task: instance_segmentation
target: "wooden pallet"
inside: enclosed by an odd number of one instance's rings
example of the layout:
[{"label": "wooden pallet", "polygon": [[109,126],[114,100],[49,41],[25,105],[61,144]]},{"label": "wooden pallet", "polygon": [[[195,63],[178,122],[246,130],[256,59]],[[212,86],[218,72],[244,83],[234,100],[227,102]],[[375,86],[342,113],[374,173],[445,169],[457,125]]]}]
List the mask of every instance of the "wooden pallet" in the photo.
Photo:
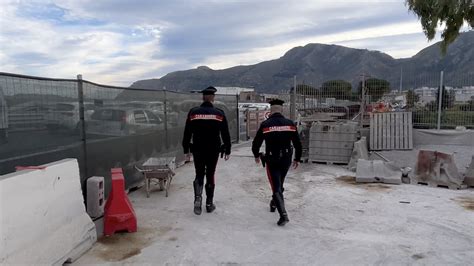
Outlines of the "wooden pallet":
[{"label": "wooden pallet", "polygon": [[389,112],[385,113],[370,113],[370,150],[402,150],[413,149],[413,137],[412,114],[411,112]]}]

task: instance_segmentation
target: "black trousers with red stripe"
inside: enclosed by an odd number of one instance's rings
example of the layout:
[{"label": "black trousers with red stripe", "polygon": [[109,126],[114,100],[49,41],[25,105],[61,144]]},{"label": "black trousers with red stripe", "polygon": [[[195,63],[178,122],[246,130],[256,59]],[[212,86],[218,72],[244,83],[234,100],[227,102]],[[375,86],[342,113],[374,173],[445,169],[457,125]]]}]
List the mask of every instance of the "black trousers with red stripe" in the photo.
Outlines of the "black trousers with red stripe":
[{"label": "black trousers with red stripe", "polygon": [[291,153],[279,158],[273,158],[267,159],[266,166],[267,174],[273,193],[283,193],[284,188],[283,187],[284,181],[290,167],[291,165],[292,155]]},{"label": "black trousers with red stripe", "polygon": [[216,167],[218,160],[219,152],[202,152],[194,151],[193,154],[195,170],[196,174],[195,180],[201,187],[204,183],[204,177],[206,177],[206,184],[215,185],[215,173]]}]

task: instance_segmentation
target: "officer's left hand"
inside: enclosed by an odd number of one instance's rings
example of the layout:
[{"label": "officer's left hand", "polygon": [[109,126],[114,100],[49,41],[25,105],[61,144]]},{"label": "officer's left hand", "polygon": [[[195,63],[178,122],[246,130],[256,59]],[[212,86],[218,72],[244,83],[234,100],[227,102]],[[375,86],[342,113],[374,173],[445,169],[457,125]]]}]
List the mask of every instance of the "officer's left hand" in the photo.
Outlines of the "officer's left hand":
[{"label": "officer's left hand", "polygon": [[226,154],[224,157],[225,161],[227,161],[229,159],[230,155]]},{"label": "officer's left hand", "polygon": [[191,160],[191,153],[187,153],[186,155],[185,153],[185,162],[190,162]]},{"label": "officer's left hand", "polygon": [[295,160],[293,162],[293,168],[295,169],[299,166],[299,162]]}]

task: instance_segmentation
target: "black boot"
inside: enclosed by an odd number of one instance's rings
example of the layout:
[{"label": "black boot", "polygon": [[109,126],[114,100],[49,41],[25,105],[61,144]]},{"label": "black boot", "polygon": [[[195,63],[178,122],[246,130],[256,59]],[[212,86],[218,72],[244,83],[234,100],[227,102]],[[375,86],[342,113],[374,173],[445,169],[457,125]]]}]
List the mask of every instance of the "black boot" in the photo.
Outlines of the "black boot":
[{"label": "black boot", "polygon": [[199,182],[194,181],[193,186],[194,184],[194,193],[195,197],[194,204],[194,212],[196,215],[200,215],[202,212],[202,206],[201,208],[202,202],[202,194],[203,186],[199,184],[197,183]]},{"label": "black boot", "polygon": [[206,211],[209,213],[213,212],[216,208],[217,207],[213,204],[213,200],[215,185],[213,184],[207,184],[205,185],[206,193],[206,197],[207,195],[206,202]]},{"label": "black boot", "polygon": [[273,198],[270,202],[270,212],[275,212],[276,208],[276,206],[274,201]]},{"label": "black boot", "polygon": [[277,209],[280,215],[280,219],[278,220],[277,225],[282,226],[289,222],[288,214],[287,213],[285,207],[282,193],[274,193],[273,195],[273,199],[275,203]]}]

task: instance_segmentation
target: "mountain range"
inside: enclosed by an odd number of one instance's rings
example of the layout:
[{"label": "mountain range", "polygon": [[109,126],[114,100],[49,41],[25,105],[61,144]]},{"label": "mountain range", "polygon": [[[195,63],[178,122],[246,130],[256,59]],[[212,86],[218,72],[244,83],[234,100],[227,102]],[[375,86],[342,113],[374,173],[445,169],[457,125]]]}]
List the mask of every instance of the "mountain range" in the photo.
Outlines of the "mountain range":
[{"label": "mountain range", "polygon": [[225,87],[253,87],[259,92],[276,92],[287,90],[293,86],[293,78],[296,74],[298,84],[305,84],[317,86],[328,80],[342,79],[351,82],[355,87],[361,78],[361,74],[376,78],[384,79],[390,82],[393,88],[398,88],[401,79],[404,88],[408,88],[422,84],[427,86],[439,84],[439,71],[445,71],[444,77],[447,83],[461,81],[471,77],[470,82],[474,84],[474,30],[460,34],[456,41],[450,45],[445,56],[442,57],[438,42],[422,50],[412,57],[408,58],[396,59],[385,53],[363,49],[355,49],[337,45],[315,44],[308,44],[302,47],[296,47],[289,50],[280,58],[252,65],[238,66],[220,70],[214,70],[205,66],[201,66],[194,69],[172,72],[158,79],[139,80],[133,83],[130,87],[160,90],[164,88],[180,91],[199,90],[211,85]]}]

